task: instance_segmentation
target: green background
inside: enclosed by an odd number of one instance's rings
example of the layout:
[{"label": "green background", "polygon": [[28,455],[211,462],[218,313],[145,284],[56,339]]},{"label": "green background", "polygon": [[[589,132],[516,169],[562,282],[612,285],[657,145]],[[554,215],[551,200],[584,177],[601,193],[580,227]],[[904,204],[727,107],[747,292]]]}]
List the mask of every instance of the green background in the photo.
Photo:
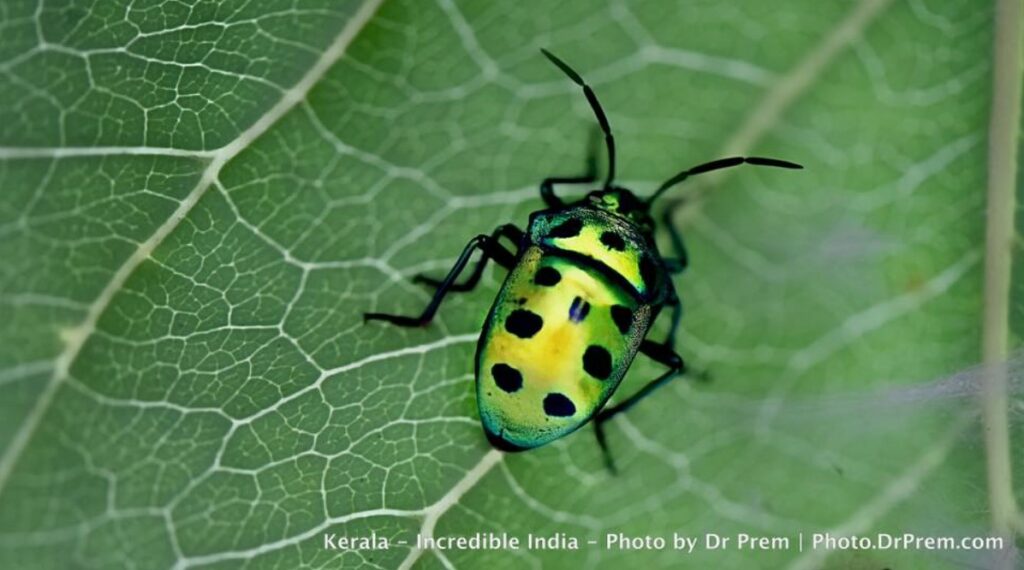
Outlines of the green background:
[{"label": "green background", "polygon": [[[581,551],[415,553],[406,548],[344,553],[323,550],[323,533],[413,541],[417,532],[451,535],[479,532],[578,536],[734,533],[796,537],[799,533],[981,535],[989,530],[983,446],[970,384],[980,359],[988,115],[991,98],[993,15],[986,2],[934,0],[835,2],[403,2],[128,0],[6,0],[0,4],[0,479],[0,566],[8,568],[399,566],[475,568],[572,565],[594,567],[933,568],[990,565],[992,553],[899,551],[616,551],[582,545]],[[429,329],[402,330],[360,320],[363,310],[414,313],[429,299],[412,275],[445,272],[469,237],[537,210],[539,180],[580,171],[593,119],[580,92],[540,56],[545,46],[575,66],[595,86],[619,140],[619,181],[643,195],[681,168],[740,151],[802,162],[804,172],[741,168],[672,193],[706,191],[706,199],[675,206],[691,250],[691,269],[675,281],[687,310],[678,348],[691,365],[712,373],[710,384],[680,380],[614,422],[608,431],[622,474],[609,477],[588,429],[545,448],[512,457],[490,452],[478,426],[471,381],[476,332],[504,274],[489,270],[476,293],[450,297]],[[1023,472],[1021,364],[1014,360],[1010,415],[1017,473]],[[1016,346],[1024,329],[1023,275],[1018,262],[1011,322]],[[621,391],[627,395],[659,369],[639,358]],[[940,390],[958,369],[968,386],[952,397]]]}]

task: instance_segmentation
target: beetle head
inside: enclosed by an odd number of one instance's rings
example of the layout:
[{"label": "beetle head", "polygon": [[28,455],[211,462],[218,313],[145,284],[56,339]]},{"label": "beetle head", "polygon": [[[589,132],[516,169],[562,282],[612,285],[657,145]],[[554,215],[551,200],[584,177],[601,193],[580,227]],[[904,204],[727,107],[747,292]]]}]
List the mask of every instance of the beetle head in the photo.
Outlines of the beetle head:
[{"label": "beetle head", "polygon": [[631,191],[625,188],[617,187],[595,190],[589,193],[585,200],[592,206],[606,211],[626,219],[646,233],[653,231],[654,223],[650,215],[649,206],[646,201],[640,199]]}]

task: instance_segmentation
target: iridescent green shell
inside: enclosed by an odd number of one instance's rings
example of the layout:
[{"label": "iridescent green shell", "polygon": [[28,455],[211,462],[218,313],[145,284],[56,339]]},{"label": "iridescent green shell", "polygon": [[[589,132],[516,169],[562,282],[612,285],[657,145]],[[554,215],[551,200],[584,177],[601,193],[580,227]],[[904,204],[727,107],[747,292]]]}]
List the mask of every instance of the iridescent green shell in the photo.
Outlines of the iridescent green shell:
[{"label": "iridescent green shell", "polygon": [[664,271],[642,236],[610,214],[590,208],[577,208],[554,213],[542,212],[533,217],[528,232],[530,244],[522,249],[517,263],[504,282],[482,330],[476,357],[477,394],[483,427],[494,444],[505,449],[526,449],[540,446],[576,430],[604,406],[625,375],[662,302]]}]

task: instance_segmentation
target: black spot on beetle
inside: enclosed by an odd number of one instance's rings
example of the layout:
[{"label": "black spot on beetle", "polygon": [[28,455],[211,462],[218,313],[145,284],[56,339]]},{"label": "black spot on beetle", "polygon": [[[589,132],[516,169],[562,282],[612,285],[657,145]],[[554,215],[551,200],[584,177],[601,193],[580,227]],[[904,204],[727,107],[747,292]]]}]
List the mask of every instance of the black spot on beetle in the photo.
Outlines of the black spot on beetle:
[{"label": "black spot on beetle", "polygon": [[591,345],[586,350],[583,357],[583,367],[586,372],[597,379],[605,380],[611,375],[612,367],[612,361],[611,356],[607,349],[597,345]]},{"label": "black spot on beetle", "polygon": [[615,232],[605,231],[600,235],[600,241],[609,249],[619,251],[624,251],[626,245],[622,237]]},{"label": "black spot on beetle", "polygon": [[549,266],[544,266],[539,269],[534,278],[534,283],[543,286],[555,286],[561,279],[561,275],[559,271]]},{"label": "black spot on beetle", "polygon": [[583,228],[583,221],[577,218],[569,218],[554,228],[549,232],[548,236],[554,238],[570,238],[578,235]]},{"label": "black spot on beetle", "polygon": [[499,363],[492,366],[491,372],[498,387],[504,391],[510,393],[515,392],[522,388],[523,380],[521,373],[516,369],[504,363]]},{"label": "black spot on beetle", "polygon": [[543,326],[543,321],[542,317],[531,311],[524,309],[516,309],[506,318],[505,327],[507,331],[521,338],[530,338],[540,331]]},{"label": "black spot on beetle", "polygon": [[582,322],[586,317],[590,309],[590,304],[579,296],[576,296],[572,302],[569,311],[569,318],[571,322],[576,323]]},{"label": "black spot on beetle", "polygon": [[550,416],[565,417],[574,415],[576,410],[575,406],[569,398],[559,392],[550,393],[544,398],[543,407],[546,414]]},{"label": "black spot on beetle", "polygon": [[628,308],[621,305],[613,305],[610,310],[612,318],[621,333],[626,334],[631,326],[633,319],[633,312]]},{"label": "black spot on beetle", "polygon": [[639,265],[640,275],[646,289],[650,290],[654,288],[657,278],[657,268],[653,260],[647,256],[642,257]]}]

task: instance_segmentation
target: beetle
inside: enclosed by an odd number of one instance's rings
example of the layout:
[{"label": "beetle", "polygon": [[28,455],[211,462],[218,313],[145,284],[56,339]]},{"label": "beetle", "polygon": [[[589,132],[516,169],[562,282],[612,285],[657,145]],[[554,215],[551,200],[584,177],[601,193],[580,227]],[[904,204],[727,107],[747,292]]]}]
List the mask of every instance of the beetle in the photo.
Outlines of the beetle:
[{"label": "beetle", "polygon": [[[667,190],[694,175],[744,164],[795,169],[803,166],[783,160],[760,157],[734,157],[719,159],[687,169],[666,180],[645,200],[626,188],[615,185],[615,142],[610,125],[594,91],[574,69],[543,48],[543,55],[581,88],[603,134],[609,167],[603,185],[576,202],[566,203],[554,193],[555,184],[592,184],[597,180],[594,153],[590,156],[586,173],[578,176],[546,178],[540,185],[540,195],[547,207],[531,214],[525,232],[512,224],[499,225],[490,235],[481,234],[469,241],[447,275],[439,280],[419,275],[413,280],[437,288],[431,300],[419,317],[366,312],[363,319],[385,321],[404,328],[428,325],[448,292],[468,292],[476,286],[489,260],[509,270],[483,325],[475,355],[475,380],[479,412],[485,436],[494,447],[510,452],[532,449],[568,435],[592,420],[607,469],[616,472],[603,427],[609,419],[627,410],[673,378],[687,371],[683,360],[673,348],[683,308],[670,277],[686,269],[688,258],[683,238],[664,215],[675,257],[662,257],[655,242],[655,225],[650,206]],[[638,352],[665,366],[668,370],[617,404],[605,408]],[[664,307],[671,308],[671,327],[664,341],[658,342],[645,337]],[[476,250],[483,252],[466,281],[456,282]],[[503,238],[513,244],[512,250],[502,243]]]}]

